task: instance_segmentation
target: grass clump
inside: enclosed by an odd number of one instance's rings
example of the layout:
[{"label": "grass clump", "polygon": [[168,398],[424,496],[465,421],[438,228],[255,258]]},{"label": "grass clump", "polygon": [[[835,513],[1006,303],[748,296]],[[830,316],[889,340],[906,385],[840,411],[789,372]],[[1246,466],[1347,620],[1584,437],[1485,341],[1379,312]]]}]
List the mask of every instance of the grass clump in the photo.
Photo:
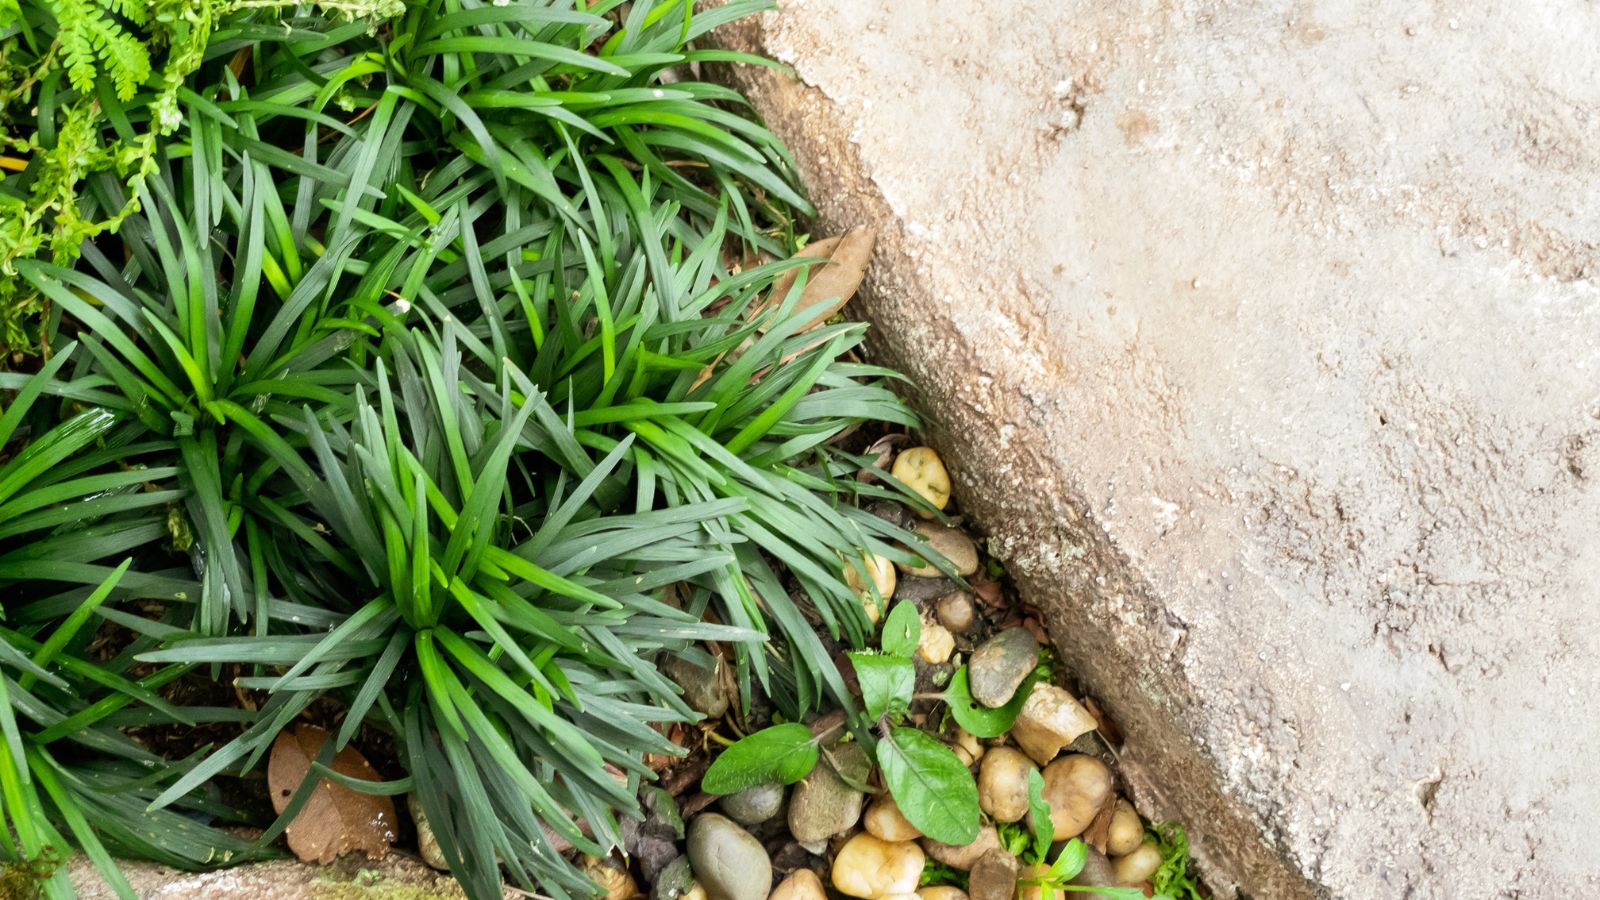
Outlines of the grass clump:
[{"label": "grass clump", "polygon": [[[815,627],[859,646],[870,626],[840,567],[864,551],[907,560],[904,532],[857,506],[887,489],[855,480],[859,464],[833,444],[863,421],[917,424],[885,384],[892,373],[851,361],[864,327],[800,312],[805,273],[774,297],[804,204],[783,149],[728,89],[693,79],[696,66],[738,57],[695,47],[706,30],[762,7],[739,2],[698,14],[687,0],[483,4],[429,0],[378,25],[302,9],[229,8],[176,97],[181,117],[168,136],[156,128],[138,178],[86,177],[81,208],[119,211],[120,227],[85,231],[70,253],[13,254],[17,290],[47,301],[38,336],[50,351],[33,373],[0,376],[0,861],[19,865],[82,848],[125,896],[113,855],[200,869],[268,855],[309,790],[275,818],[259,804],[259,765],[279,732],[306,717],[332,726],[327,755],[357,738],[392,748],[395,779],[370,789],[417,795],[455,874],[472,897],[499,896],[501,877],[559,898],[593,890],[563,849],[601,853],[620,842],[620,818],[637,815],[645,755],[680,753],[658,726],[695,719],[657,662],[700,641],[726,642],[745,696],[760,685],[789,718],[848,695]],[[47,896],[73,895],[60,872],[44,881]],[[266,829],[249,841],[221,829],[238,823]]]}]

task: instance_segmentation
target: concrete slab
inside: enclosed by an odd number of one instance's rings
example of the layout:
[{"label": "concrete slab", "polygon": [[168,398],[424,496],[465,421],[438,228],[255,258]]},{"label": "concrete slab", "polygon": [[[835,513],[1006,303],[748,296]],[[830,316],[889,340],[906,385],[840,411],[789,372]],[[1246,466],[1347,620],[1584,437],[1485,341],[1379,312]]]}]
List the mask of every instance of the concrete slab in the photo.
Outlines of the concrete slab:
[{"label": "concrete slab", "polygon": [[1600,289],[1600,8],[1589,2],[1413,4],[1384,0],[1249,3],[913,0],[890,4],[788,0],[783,9],[726,38],[791,63],[799,80],[750,69],[735,75],[794,149],[829,232],[870,221],[881,235],[863,306],[884,356],[912,374],[958,483],[957,496],[1038,601],[1052,609],[1061,651],[1130,732],[1127,765],[1144,808],[1191,823],[1212,884],[1260,898],[1562,898],[1600,886],[1588,823],[1600,803],[1600,628]]}]

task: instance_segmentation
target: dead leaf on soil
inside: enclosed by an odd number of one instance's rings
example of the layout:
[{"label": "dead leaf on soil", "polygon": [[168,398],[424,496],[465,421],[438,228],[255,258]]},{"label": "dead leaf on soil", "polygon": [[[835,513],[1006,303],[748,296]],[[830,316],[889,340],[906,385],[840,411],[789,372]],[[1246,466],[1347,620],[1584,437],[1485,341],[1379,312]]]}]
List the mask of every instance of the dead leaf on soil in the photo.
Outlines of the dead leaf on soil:
[{"label": "dead leaf on soil", "polygon": [[998,582],[988,581],[971,581],[970,584],[975,595],[987,606],[992,609],[998,609],[1003,607],[1001,586]]},{"label": "dead leaf on soil", "polygon": [[[872,465],[887,472],[896,454],[896,448],[910,439],[908,434],[896,432],[883,435],[867,448],[864,454],[873,458]],[[878,476],[866,468],[861,468],[856,475],[857,481],[861,483],[870,483],[877,480]]]},{"label": "dead leaf on soil", "polygon": [[1086,831],[1082,835],[1084,841],[1101,853],[1105,853],[1109,838],[1109,832],[1116,807],[1117,798],[1114,793],[1109,795]]},{"label": "dead leaf on soil", "polygon": [[1091,697],[1084,696],[1082,703],[1098,724],[1097,730],[1108,744],[1114,749],[1122,746],[1124,742],[1124,735],[1116,721],[1103,711],[1099,704]]},{"label": "dead leaf on soil", "polygon": [[[289,847],[302,860],[329,864],[343,854],[358,849],[371,858],[382,858],[395,838],[396,811],[391,797],[365,794],[322,779],[285,831]],[[270,755],[267,777],[273,806],[280,815],[311,770],[311,765],[329,738],[327,730],[304,724],[278,735]],[[374,782],[381,780],[369,762],[352,746],[347,746],[334,756],[329,768],[342,775]]]},{"label": "dead leaf on soil", "polygon": [[[826,264],[809,267],[807,281],[796,306],[796,314],[810,317],[810,322],[802,331],[817,327],[838,312],[854,295],[862,282],[875,241],[875,230],[863,226],[851,230],[844,235],[813,242],[796,254],[794,258],[827,259]],[[798,268],[784,272],[774,281],[765,303],[753,315],[781,305],[802,270]]]}]

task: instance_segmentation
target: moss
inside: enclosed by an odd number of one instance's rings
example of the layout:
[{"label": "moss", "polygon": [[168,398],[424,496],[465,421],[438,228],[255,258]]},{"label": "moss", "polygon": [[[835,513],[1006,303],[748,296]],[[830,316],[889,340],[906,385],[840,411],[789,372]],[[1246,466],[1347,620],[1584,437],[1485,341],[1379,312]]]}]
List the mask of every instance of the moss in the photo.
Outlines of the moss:
[{"label": "moss", "polygon": [[392,878],[381,871],[363,868],[348,880],[319,880],[314,886],[314,897],[318,900],[437,900],[461,897],[460,892],[452,885],[447,890],[435,883],[417,884],[398,878]]},{"label": "moss", "polygon": [[40,895],[42,883],[54,873],[55,863],[13,863],[0,866],[0,900],[32,900]]}]

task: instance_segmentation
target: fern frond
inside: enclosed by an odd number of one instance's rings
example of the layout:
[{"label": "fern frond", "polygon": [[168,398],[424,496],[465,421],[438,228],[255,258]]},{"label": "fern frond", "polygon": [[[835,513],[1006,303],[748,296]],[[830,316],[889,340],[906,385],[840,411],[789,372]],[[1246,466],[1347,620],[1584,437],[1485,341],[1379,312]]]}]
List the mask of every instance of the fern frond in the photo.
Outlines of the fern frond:
[{"label": "fern frond", "polygon": [[[151,74],[149,51],[138,37],[129,33],[98,4],[82,0],[52,0],[51,9],[57,20],[58,33],[70,83],[81,93],[92,92],[96,77],[103,73],[109,77],[118,97],[123,100],[130,100]],[[138,0],[112,0],[118,8],[138,5]]]}]

